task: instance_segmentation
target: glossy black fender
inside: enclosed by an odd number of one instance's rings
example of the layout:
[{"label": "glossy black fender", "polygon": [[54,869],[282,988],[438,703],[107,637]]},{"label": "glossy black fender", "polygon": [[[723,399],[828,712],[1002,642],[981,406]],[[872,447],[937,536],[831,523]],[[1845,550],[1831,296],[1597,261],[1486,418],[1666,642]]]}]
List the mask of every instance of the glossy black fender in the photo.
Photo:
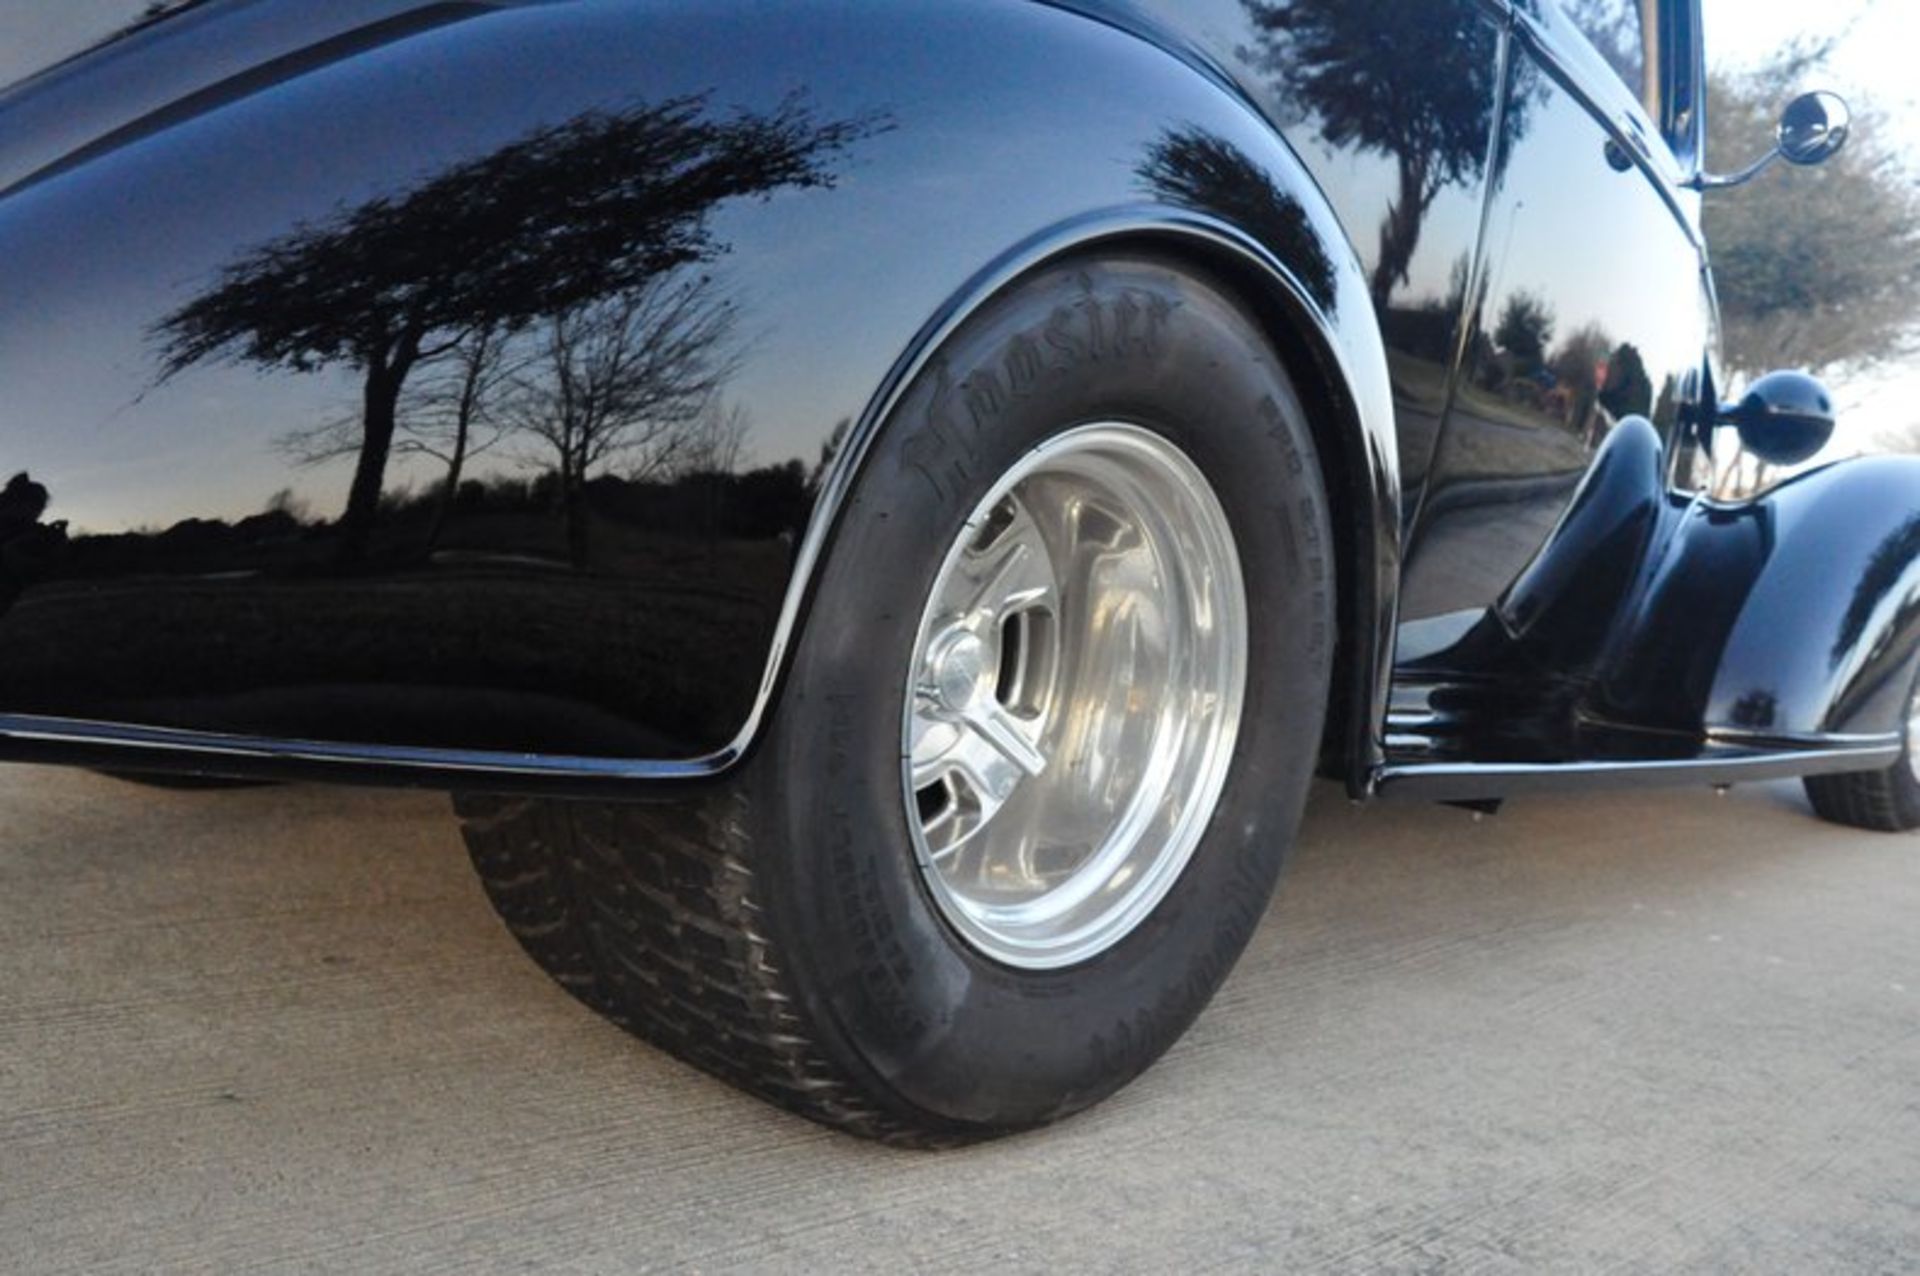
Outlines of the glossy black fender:
[{"label": "glossy black fender", "polygon": [[[1920,458],[1874,457],[1840,461],[1796,477],[1743,507],[1703,507],[1688,519],[1686,535],[1716,541],[1723,551],[1692,560],[1715,565],[1710,579],[1697,579],[1678,587],[1697,598],[1736,597],[1710,677],[1678,689],[1683,703],[1705,691],[1696,708],[1709,739],[1757,747],[1897,743],[1920,649]],[[1682,628],[1662,636],[1682,650],[1690,635]],[[1696,626],[1693,641],[1707,643],[1714,635]]]},{"label": "glossy black fender", "polygon": [[[1270,124],[1205,65],[1084,15],[1029,2],[751,4],[592,0],[518,4],[214,0],[0,94],[0,464],[27,475],[4,499],[0,704],[6,754],[282,773],[351,769],[357,779],[596,789],[718,773],[751,748],[867,444],[947,333],[996,290],[1038,264],[1114,242],[1151,243],[1224,272],[1261,312],[1316,415],[1340,521],[1344,664],[1331,757],[1357,790],[1378,760],[1399,561],[1399,487],[1385,356],[1362,269],[1327,200]],[[506,426],[629,349],[694,351],[644,389],[678,397],[646,419],[581,416],[574,443]],[[1038,362],[1110,358],[1136,315],[1061,314]],[[460,409],[461,370],[498,375],[498,450],[474,450],[490,413]],[[604,479],[591,431],[618,429],[628,478]],[[1019,392],[1007,384],[955,386],[946,419],[962,428],[972,398]]]},{"label": "glossy black fender", "polygon": [[1666,505],[1666,450],[1656,429],[1644,416],[1630,416],[1617,423],[1600,445],[1569,506],[1539,552],[1494,608],[1505,632],[1538,664],[1577,677],[1593,667],[1655,541]]},{"label": "glossy black fender", "polygon": [[1773,749],[1880,747],[1896,743],[1920,645],[1920,460],[1903,456],[1842,460],[1795,477],[1749,502],[1675,501],[1665,551],[1647,568],[1644,589],[1624,622],[1594,697],[1597,710],[1609,721],[1748,748]]}]

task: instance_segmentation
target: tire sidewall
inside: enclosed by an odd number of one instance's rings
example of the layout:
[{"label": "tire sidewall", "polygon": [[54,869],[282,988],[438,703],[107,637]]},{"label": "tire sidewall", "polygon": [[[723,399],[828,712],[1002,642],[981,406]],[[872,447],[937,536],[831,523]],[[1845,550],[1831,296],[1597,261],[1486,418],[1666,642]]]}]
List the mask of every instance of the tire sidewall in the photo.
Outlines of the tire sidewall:
[{"label": "tire sidewall", "polygon": [[1907,699],[1902,702],[1899,726],[1902,742],[1901,754],[1891,768],[1889,777],[1896,819],[1903,830],[1920,829],[1920,777],[1916,777],[1912,735],[1907,729],[1907,717],[1916,696],[1920,696],[1920,668],[1916,668],[1914,678],[1908,689]]},{"label": "tire sidewall", "polygon": [[[908,391],[875,444],[840,519],[762,756],[755,761],[756,817],[773,823],[756,842],[783,848],[755,870],[765,882],[761,902],[824,1048],[924,1121],[931,1116],[961,1129],[1003,1129],[1037,1123],[1097,1101],[1140,1072],[1184,1031],[1226,975],[1264,913],[1317,757],[1332,654],[1335,576],[1328,513],[1306,415],[1254,321],[1207,278],[1149,257],[1120,257],[1047,269],[1010,288],[966,324]],[[945,554],[988,489],[1038,443],[1075,426],[1106,421],[1138,425],[1168,438],[1201,468],[1228,515],[1247,584],[1249,645],[1245,707],[1222,795],[1192,860],[1152,914],[1107,952],[1071,968],[1016,971],[976,953],[943,918],[916,863],[901,772],[903,710],[919,620]]]}]

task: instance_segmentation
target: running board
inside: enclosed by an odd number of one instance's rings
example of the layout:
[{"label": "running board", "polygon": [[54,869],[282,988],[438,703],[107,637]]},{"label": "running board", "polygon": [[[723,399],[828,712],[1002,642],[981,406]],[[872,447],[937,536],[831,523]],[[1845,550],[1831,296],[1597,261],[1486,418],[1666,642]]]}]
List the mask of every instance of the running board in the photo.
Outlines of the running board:
[{"label": "running board", "polygon": [[1605,758],[1555,762],[1501,762],[1417,761],[1390,757],[1376,775],[1376,793],[1384,798],[1455,802],[1478,802],[1540,792],[1697,784],[1715,786],[1826,773],[1870,771],[1893,765],[1902,754],[1898,736],[1863,741],[1855,738],[1839,745],[1781,750],[1708,743],[1686,756]]}]

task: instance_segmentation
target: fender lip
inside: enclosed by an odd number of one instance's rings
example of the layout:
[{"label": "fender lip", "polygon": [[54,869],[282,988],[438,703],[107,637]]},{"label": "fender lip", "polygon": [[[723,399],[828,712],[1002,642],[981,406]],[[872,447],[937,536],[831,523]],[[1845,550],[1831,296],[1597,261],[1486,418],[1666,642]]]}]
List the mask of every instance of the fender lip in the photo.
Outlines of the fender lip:
[{"label": "fender lip", "polygon": [[475,779],[498,780],[500,790],[610,795],[633,792],[633,780],[644,779],[663,786],[699,781],[719,773],[706,757],[685,762],[660,761],[641,763],[595,757],[440,749],[269,738],[35,715],[0,715],[0,760],[193,774],[433,788],[471,788]]}]

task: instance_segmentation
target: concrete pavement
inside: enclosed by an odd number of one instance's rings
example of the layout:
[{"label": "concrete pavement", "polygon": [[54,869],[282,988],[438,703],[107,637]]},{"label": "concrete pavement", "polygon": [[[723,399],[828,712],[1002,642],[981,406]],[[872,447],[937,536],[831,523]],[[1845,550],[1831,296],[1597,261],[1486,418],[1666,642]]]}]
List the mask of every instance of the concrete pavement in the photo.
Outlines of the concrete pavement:
[{"label": "concrete pavement", "polygon": [[294,787],[205,794],[151,791],[83,773],[8,767],[0,779],[0,1268],[10,1272],[175,1270],[824,1270],[1909,1271],[1920,1269],[1920,839],[1851,832],[1815,822],[1794,786],[1526,800],[1491,821],[1422,805],[1351,809],[1331,790],[1318,794],[1281,898],[1222,997],[1170,1057],[1114,1102],[1049,1131],[953,1154],[912,1154],[871,1147],[771,1111],[625,1037],[547,985],[495,923],[470,875],[441,797]]}]

